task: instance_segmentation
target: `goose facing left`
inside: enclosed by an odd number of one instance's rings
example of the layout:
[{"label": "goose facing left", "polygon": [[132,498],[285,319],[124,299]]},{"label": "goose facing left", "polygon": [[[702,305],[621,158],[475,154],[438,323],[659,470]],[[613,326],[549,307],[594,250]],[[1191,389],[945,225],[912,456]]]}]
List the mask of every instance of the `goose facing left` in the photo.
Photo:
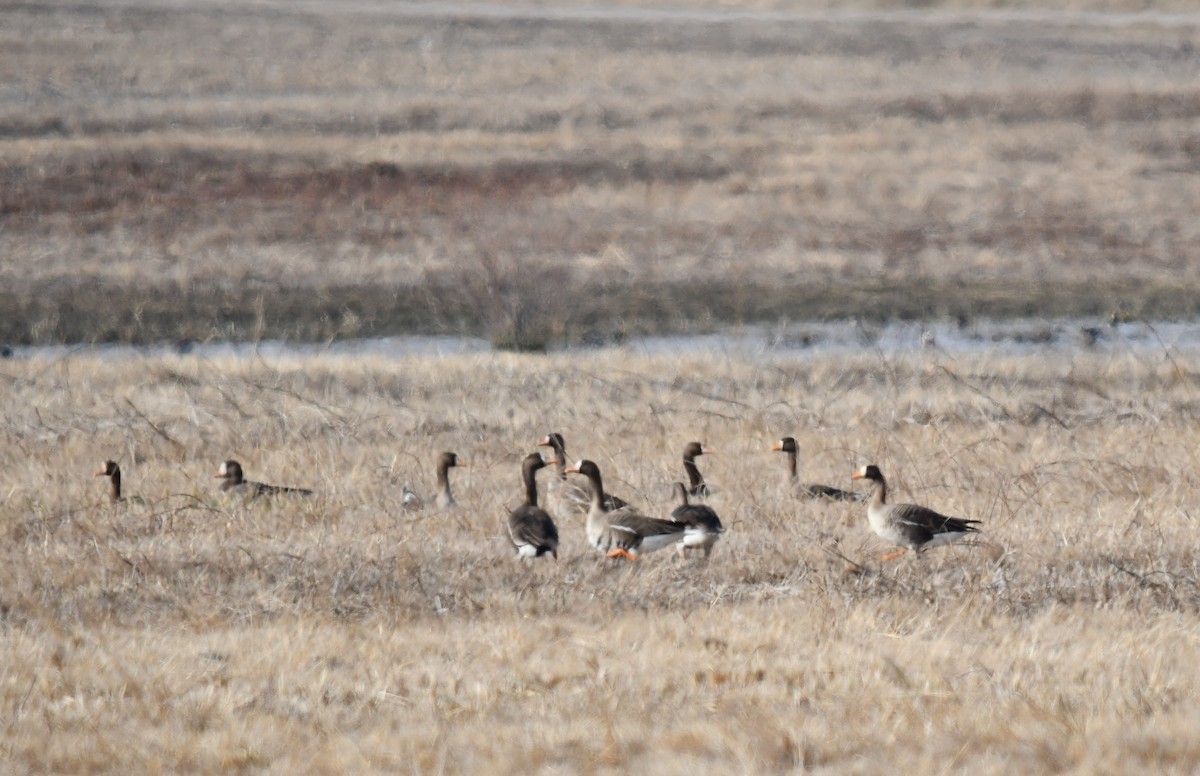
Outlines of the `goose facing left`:
[{"label": "goose facing left", "polygon": [[[557,432],[550,432],[538,442],[538,445],[552,448],[555,474],[547,481],[544,500],[546,509],[560,520],[567,521],[587,514],[591,501],[589,487],[585,484],[567,479],[565,471],[568,461],[563,434]],[[628,506],[628,502],[606,491],[605,496],[605,507],[611,511]]]},{"label": "goose facing left", "polygon": [[787,457],[787,483],[796,495],[807,498],[840,501],[859,501],[863,500],[863,494],[855,491],[848,491],[827,485],[802,483],[798,477],[798,446],[795,438],[789,436],[781,439],[771,447],[771,451],[785,453]]},{"label": "goose facing left", "polygon": [[526,456],[522,463],[522,476],[525,488],[525,502],[510,513],[507,524],[509,538],[520,559],[540,557],[549,553],[557,563],[557,550],[559,543],[558,530],[550,515],[538,505],[536,475],[539,470],[554,462],[548,460],[538,451]]},{"label": "goose facing left", "polygon": [[868,518],[872,528],[878,536],[901,549],[883,557],[884,561],[898,557],[910,549],[918,551],[959,540],[979,530],[976,526],[981,521],[947,516],[941,514],[927,507],[913,504],[887,504],[887,483],[880,469],[874,465],[866,465],[853,474],[851,479],[867,479],[874,485],[873,493],[868,504]]},{"label": "goose facing left", "polygon": [[[112,460],[106,460],[101,465],[100,469],[93,474],[97,477],[104,476],[109,479],[109,500],[113,503],[122,502],[126,498],[122,495],[121,480],[121,471],[118,464]],[[140,500],[135,496],[133,500]]]},{"label": "goose facing left", "polygon": [[699,455],[714,454],[718,451],[699,442],[691,442],[686,445],[683,452],[683,466],[689,480],[686,493],[692,497],[703,498],[710,494],[709,488],[697,466],[695,460]]},{"label": "goose facing left", "polygon": [[313,491],[305,488],[271,485],[245,479],[241,465],[238,461],[230,459],[222,463],[214,478],[222,480],[220,487],[222,491],[240,494],[252,500],[264,495],[290,494],[301,495],[312,495]]},{"label": "goose facing left", "polygon": [[591,502],[586,521],[586,529],[589,545],[611,557],[637,559],[639,552],[650,552],[675,544],[683,538],[687,527],[683,524],[647,516],[629,506],[611,510],[607,507],[600,468],[591,460],[581,460],[564,471],[583,475],[588,479],[591,489]]}]

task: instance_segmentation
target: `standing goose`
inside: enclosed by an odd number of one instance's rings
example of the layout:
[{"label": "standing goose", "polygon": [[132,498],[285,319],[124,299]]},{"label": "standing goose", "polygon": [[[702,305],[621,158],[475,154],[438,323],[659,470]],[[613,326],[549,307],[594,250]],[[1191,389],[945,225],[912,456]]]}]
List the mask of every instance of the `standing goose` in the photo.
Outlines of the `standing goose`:
[{"label": "standing goose", "polygon": [[706,505],[689,503],[687,489],[683,483],[677,481],[674,486],[675,494],[680,503],[671,513],[671,521],[685,525],[684,536],[679,546],[681,555],[688,549],[703,548],[705,559],[709,557],[714,545],[724,531],[721,521],[715,511]]},{"label": "standing goose", "polygon": [[717,451],[698,442],[692,442],[685,446],[683,454],[683,467],[689,479],[689,485],[687,489],[687,494],[694,497],[703,498],[709,495],[709,490],[695,462],[696,457],[706,454],[713,454]]},{"label": "standing goose", "polygon": [[539,451],[527,455],[523,461],[522,470],[526,496],[523,504],[510,513],[507,524],[509,537],[519,559],[539,557],[549,552],[557,564],[558,531],[550,515],[538,505],[536,478],[537,471],[555,461],[548,461]]},{"label": "standing goose", "polygon": [[[572,520],[579,516],[586,515],[591,503],[591,495],[587,485],[567,478],[565,469],[567,460],[563,435],[557,432],[552,432],[538,442],[538,446],[547,446],[553,449],[556,475],[549,479],[546,486],[545,503],[549,512],[564,522]],[[626,501],[616,496],[605,493],[605,503],[609,510],[616,510],[628,506]]]},{"label": "standing goose", "polygon": [[[94,476],[104,476],[109,478],[109,498],[110,502],[115,503],[126,501],[126,498],[122,495],[121,482],[121,472],[117,463],[112,460],[106,460],[102,464],[100,469],[94,473]],[[142,499],[136,495],[129,498],[129,501],[136,503],[143,503]]]},{"label": "standing goose", "polygon": [[852,479],[868,479],[874,484],[873,495],[868,505],[868,516],[870,524],[875,533],[886,541],[902,549],[884,556],[884,561],[898,557],[910,549],[917,551],[958,540],[980,529],[973,527],[981,521],[946,516],[926,507],[910,504],[887,504],[887,484],[879,468],[868,464],[852,475]]},{"label": "standing goose", "polygon": [[240,462],[231,459],[222,463],[214,478],[221,479],[220,489],[225,492],[231,492],[242,495],[252,500],[264,495],[290,494],[305,495],[313,495],[311,489],[272,485],[245,480]]},{"label": "standing goose", "polygon": [[[469,464],[459,459],[455,452],[442,452],[437,459],[437,486],[438,490],[435,500],[436,506],[440,509],[448,508],[455,503],[449,480],[449,469],[456,467],[465,467]],[[425,501],[405,484],[402,489],[402,508],[407,511],[422,510],[425,506]]]},{"label": "standing goose", "polygon": [[784,437],[772,446],[771,451],[787,453],[788,467],[788,484],[797,495],[808,498],[844,501],[861,501],[864,497],[862,493],[851,491],[846,491],[832,486],[816,484],[806,484],[798,481],[798,447],[796,441],[793,437]]},{"label": "standing goose", "polygon": [[589,479],[592,495],[591,505],[587,514],[586,528],[589,543],[595,548],[611,557],[636,559],[640,551],[650,552],[674,544],[682,539],[687,528],[684,524],[648,517],[629,505],[612,511],[606,507],[600,470],[596,464],[589,460],[582,460],[565,470],[569,473],[581,473]]}]

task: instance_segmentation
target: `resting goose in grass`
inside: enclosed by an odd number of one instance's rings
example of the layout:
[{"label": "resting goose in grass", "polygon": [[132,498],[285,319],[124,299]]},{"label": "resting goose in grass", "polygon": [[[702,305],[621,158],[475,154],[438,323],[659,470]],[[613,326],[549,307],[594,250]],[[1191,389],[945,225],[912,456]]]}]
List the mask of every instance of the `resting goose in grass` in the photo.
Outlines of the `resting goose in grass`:
[{"label": "resting goose in grass", "polygon": [[612,557],[636,559],[640,552],[650,552],[675,544],[683,538],[687,528],[685,524],[648,517],[629,505],[612,511],[606,505],[601,473],[597,465],[589,460],[581,460],[564,471],[584,475],[589,481],[592,497],[586,523],[588,542],[596,549]]},{"label": "resting goose in grass", "polygon": [[876,465],[866,465],[853,475],[851,479],[866,479],[874,483],[873,494],[868,504],[868,518],[872,528],[878,536],[901,549],[882,557],[884,561],[898,557],[910,549],[918,551],[959,540],[979,530],[974,526],[981,521],[946,516],[926,507],[912,504],[887,504],[887,482]]},{"label": "resting goose in grass", "polygon": [[283,486],[270,485],[245,479],[242,468],[239,462],[231,459],[223,462],[214,477],[222,480],[219,488],[224,492],[242,495],[250,500],[266,495],[290,494],[301,495],[312,495],[313,491],[309,489]]},{"label": "resting goose in grass", "polygon": [[[453,505],[455,501],[450,487],[449,472],[451,468],[469,466],[466,462],[461,460],[454,452],[442,452],[438,457],[436,465],[438,491],[434,500],[438,509],[445,509]],[[407,511],[417,511],[425,508],[426,500],[419,496],[405,484],[402,488],[402,508]]]},{"label": "resting goose in grass", "polygon": [[784,437],[772,446],[771,450],[777,452],[784,452],[787,456],[788,485],[796,495],[806,498],[842,501],[861,501],[864,497],[862,493],[851,491],[847,491],[828,485],[801,483],[798,478],[798,448],[796,440],[792,437]]},{"label": "resting goose in grass", "polygon": [[519,559],[539,557],[549,553],[557,564],[558,531],[550,515],[538,505],[536,472],[551,463],[541,453],[535,452],[526,456],[522,464],[522,474],[525,487],[525,502],[509,515],[507,523],[509,538]]},{"label": "resting goose in grass", "polygon": [[[100,469],[94,473],[94,476],[106,476],[109,480],[109,499],[111,503],[126,502],[126,497],[122,495],[121,480],[121,471],[118,464],[112,460],[106,460],[101,465]],[[136,495],[128,498],[131,503],[143,503],[143,499]]]}]

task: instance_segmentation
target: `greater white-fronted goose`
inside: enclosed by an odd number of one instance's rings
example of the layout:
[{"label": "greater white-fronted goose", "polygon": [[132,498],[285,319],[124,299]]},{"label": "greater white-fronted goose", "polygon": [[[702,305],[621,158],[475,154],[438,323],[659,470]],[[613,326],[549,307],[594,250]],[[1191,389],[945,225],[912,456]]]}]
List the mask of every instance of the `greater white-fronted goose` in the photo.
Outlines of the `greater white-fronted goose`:
[{"label": "greater white-fronted goose", "polygon": [[[115,503],[126,501],[126,497],[122,494],[121,479],[121,471],[118,464],[112,460],[106,460],[102,464],[99,470],[94,473],[94,476],[104,476],[109,478],[109,498],[110,502]],[[127,500],[136,503],[142,503],[142,499],[135,495]]]},{"label": "greater white-fronted goose", "polygon": [[312,490],[304,488],[270,485],[245,479],[242,468],[239,462],[231,459],[223,462],[214,477],[222,480],[219,488],[223,491],[242,495],[251,500],[266,495],[288,494],[303,495],[312,495]]},{"label": "greater white-fronted goose", "polygon": [[581,473],[588,479],[592,494],[591,504],[587,514],[586,528],[589,544],[610,557],[637,558],[639,552],[651,552],[676,543],[682,539],[687,528],[685,524],[649,517],[628,506],[613,510],[607,509],[600,470],[596,464],[589,460],[581,460],[574,465],[566,469],[566,473]]},{"label": "greater white-fronted goose", "polygon": [[786,453],[788,465],[787,472],[787,484],[799,496],[809,498],[842,501],[861,501],[864,497],[862,493],[844,490],[827,485],[800,483],[798,476],[798,447],[796,441],[793,437],[784,437],[772,446],[771,450]]},{"label": "greater white-fronted goose", "polygon": [[676,497],[681,503],[671,513],[671,521],[685,525],[685,532],[679,546],[681,554],[688,549],[703,548],[705,558],[709,557],[716,542],[724,531],[720,518],[714,510],[706,505],[689,503],[687,488],[683,483],[677,482],[674,486]]},{"label": "greater white-fronted goose", "polygon": [[[545,506],[552,515],[565,522],[587,513],[591,503],[591,495],[588,486],[581,482],[568,479],[565,471],[568,459],[566,455],[564,438],[561,433],[552,432],[539,441],[537,445],[551,447],[554,452],[555,474],[547,481],[545,489]],[[628,506],[627,501],[605,492],[605,505],[611,511]]]},{"label": "greater white-fronted goose", "polygon": [[689,480],[689,484],[687,488],[687,494],[694,497],[703,498],[709,495],[709,490],[695,462],[696,457],[707,454],[715,454],[716,450],[705,446],[699,442],[691,442],[685,446],[683,453],[683,466]]},{"label": "greater white-fronted goose", "polygon": [[[455,503],[449,480],[449,469],[456,467],[467,467],[467,463],[459,458],[456,453],[447,451],[439,454],[436,464],[437,480],[437,492],[434,501],[438,509],[446,509]],[[402,508],[407,511],[422,510],[425,506],[425,500],[418,495],[405,484],[402,491]]]},{"label": "greater white-fronted goose", "polygon": [[975,526],[981,521],[945,516],[927,507],[910,504],[887,504],[887,484],[879,468],[868,464],[852,475],[852,479],[867,479],[873,483],[873,495],[868,504],[868,516],[871,527],[879,537],[902,549],[882,557],[885,561],[900,556],[909,549],[920,551],[928,548],[955,541],[979,530]]},{"label": "greater white-fronted goose", "polygon": [[507,525],[510,540],[520,559],[539,557],[547,553],[552,555],[557,564],[557,549],[559,542],[558,530],[550,515],[538,505],[536,473],[549,463],[541,453],[535,452],[525,456],[522,465],[522,474],[525,487],[525,502],[509,515]]}]

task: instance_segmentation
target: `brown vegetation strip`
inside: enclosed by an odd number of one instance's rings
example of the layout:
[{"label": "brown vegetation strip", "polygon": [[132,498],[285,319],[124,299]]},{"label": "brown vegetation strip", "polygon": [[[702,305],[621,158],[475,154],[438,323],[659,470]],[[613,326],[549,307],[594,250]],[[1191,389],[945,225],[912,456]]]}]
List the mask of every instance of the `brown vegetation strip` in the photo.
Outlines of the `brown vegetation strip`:
[{"label": "brown vegetation strip", "polygon": [[170,152],[145,152],[66,162],[50,172],[18,165],[0,168],[0,216],[33,217],[51,214],[82,215],[115,210],[120,207],[150,205],[166,207],[249,201],[259,207],[342,195],[377,203],[385,200],[400,207],[415,199],[430,207],[429,198],[451,198],[467,193],[483,198],[559,194],[581,185],[624,185],[654,181],[672,182],[713,180],[728,175],[729,169],[704,159],[656,161],[642,158],[628,163],[611,159],[589,159],[505,162],[474,166],[374,163],[353,167],[313,170],[299,160],[244,160],[196,149]]},{"label": "brown vegetation strip", "polygon": [[459,283],[454,276],[422,286],[246,287],[231,289],[179,289],[79,288],[68,283],[30,295],[0,292],[0,342],[25,345],[81,342],[146,344],[165,341],[250,340],[261,338],[306,341],[419,333],[453,333],[487,337],[500,346],[538,349],[553,342],[609,341],[647,332],[680,333],[707,329],[716,324],[856,318],[865,321],[998,318],[1040,316],[1123,316],[1152,319],[1200,316],[1200,286],[1151,282],[1110,281],[1081,284],[1040,284],[1022,281],[971,284],[955,282],[857,286],[782,286],[714,280],[691,284],[655,283],[592,285],[574,284],[556,288],[554,308],[562,317],[550,316],[540,301],[550,290],[536,284],[516,291],[517,301],[489,294],[488,287]]}]

